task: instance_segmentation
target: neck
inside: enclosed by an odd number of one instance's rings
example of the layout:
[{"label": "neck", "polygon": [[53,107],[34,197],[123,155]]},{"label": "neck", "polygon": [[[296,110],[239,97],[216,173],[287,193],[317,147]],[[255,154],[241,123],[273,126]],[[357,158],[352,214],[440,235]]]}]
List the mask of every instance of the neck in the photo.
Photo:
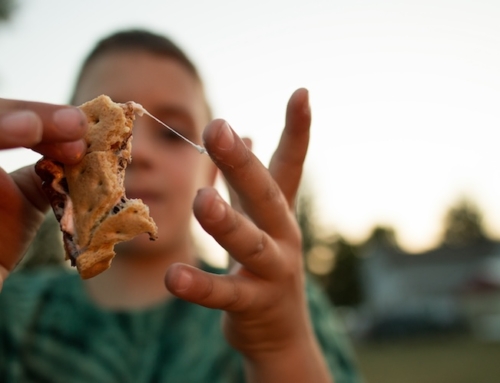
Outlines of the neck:
[{"label": "neck", "polygon": [[187,263],[193,265],[197,264],[194,249],[190,248],[185,250],[166,254],[144,254],[140,256],[128,254],[118,254],[114,259],[110,268],[98,276],[85,281],[86,288],[92,300],[99,306],[113,310],[129,310],[150,307],[168,300],[171,296],[164,284],[164,278],[166,271],[171,264],[178,262]]}]

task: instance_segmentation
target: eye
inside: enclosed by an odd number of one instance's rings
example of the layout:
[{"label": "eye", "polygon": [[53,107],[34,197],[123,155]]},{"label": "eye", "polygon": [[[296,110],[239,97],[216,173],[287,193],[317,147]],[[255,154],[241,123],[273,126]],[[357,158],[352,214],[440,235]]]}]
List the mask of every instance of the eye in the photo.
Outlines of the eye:
[{"label": "eye", "polygon": [[187,139],[192,140],[195,138],[193,133],[194,129],[183,121],[174,118],[172,119],[163,119],[162,122],[172,129],[170,129],[158,123],[157,126],[159,133],[162,139],[174,142],[180,141],[184,141],[184,137]]},{"label": "eye", "polygon": [[162,139],[166,141],[176,142],[179,141],[183,141],[183,140],[179,135],[172,131],[164,127],[161,127],[160,130],[159,134]]}]

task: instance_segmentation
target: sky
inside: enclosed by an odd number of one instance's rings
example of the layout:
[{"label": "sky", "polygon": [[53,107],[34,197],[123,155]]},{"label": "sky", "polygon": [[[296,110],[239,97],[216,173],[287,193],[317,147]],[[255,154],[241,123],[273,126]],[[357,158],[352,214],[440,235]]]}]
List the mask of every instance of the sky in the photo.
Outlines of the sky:
[{"label": "sky", "polygon": [[[322,233],[339,233],[353,241],[364,241],[376,224],[395,227],[400,245],[411,251],[423,250],[436,244],[441,234],[443,217],[449,208],[464,196],[473,199],[482,211],[490,235],[500,239],[500,150],[500,0],[429,0],[413,1],[343,0],[255,0],[251,2],[228,0],[119,1],[91,0],[72,2],[65,0],[20,0],[10,22],[0,26],[0,97],[67,103],[80,62],[98,39],[121,28],[142,27],[168,35],[180,44],[199,66],[216,116],[226,119],[239,135],[252,137],[256,154],[267,164],[280,135],[288,98],[297,87],[309,88],[313,117],[311,143],[306,165],[305,180],[314,200],[315,216]],[[9,171],[37,160],[36,154],[26,149],[0,152],[0,165]]]}]

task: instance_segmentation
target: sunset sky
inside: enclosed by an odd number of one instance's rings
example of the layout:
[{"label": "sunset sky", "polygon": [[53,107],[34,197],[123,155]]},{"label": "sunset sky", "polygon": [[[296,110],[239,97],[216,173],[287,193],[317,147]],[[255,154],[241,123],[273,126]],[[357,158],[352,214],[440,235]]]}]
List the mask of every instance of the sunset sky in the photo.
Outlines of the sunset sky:
[{"label": "sunset sky", "polygon": [[[334,1],[257,0],[246,2],[224,0],[110,1],[20,0],[10,22],[0,25],[0,97],[63,103],[67,101],[80,61],[99,38],[118,29],[140,27],[167,34],[183,46],[201,69],[216,116],[227,119],[239,134],[253,138],[255,152],[265,162],[269,160],[283,125],[287,98],[298,87],[309,88],[313,113],[312,141],[307,162],[306,178],[314,196],[318,219],[327,231],[335,230],[353,240],[365,239],[374,225],[382,223],[396,227],[401,245],[413,250],[423,249],[434,244],[439,235],[442,218],[448,207],[463,195],[472,197],[482,210],[491,234],[500,238],[500,0]],[[27,150],[1,152],[0,165],[9,171],[38,158]]]}]

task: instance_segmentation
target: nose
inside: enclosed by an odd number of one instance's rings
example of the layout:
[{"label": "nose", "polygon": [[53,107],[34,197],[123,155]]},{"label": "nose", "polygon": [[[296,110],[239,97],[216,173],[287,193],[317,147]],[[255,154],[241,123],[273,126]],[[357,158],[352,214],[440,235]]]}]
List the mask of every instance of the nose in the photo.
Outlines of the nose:
[{"label": "nose", "polygon": [[148,134],[147,127],[141,122],[140,117],[135,121],[132,133],[132,151],[131,149],[132,161],[129,166],[135,167],[142,166],[151,166],[154,157],[152,147],[150,143],[151,138]]}]

